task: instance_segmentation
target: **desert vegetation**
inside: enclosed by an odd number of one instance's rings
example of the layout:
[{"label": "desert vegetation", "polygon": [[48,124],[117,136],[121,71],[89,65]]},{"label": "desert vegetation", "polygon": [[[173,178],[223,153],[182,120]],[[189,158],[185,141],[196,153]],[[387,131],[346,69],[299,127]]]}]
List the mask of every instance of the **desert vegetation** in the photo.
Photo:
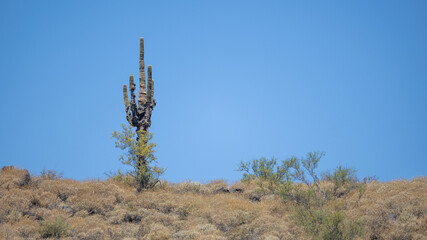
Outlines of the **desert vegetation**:
[{"label": "desert vegetation", "polygon": [[[79,181],[63,178],[54,170],[46,170],[41,174],[33,176],[26,169],[17,169],[11,166],[2,168],[0,172],[0,239],[186,239],[403,239],[425,239],[427,235],[427,178],[420,178],[383,182],[364,180],[358,182],[351,170],[340,167],[314,180],[308,180],[310,174],[302,162],[310,169],[313,165],[307,162],[307,158],[292,158],[273,164],[272,159],[260,159],[243,165],[250,168],[243,180],[233,184],[218,180],[205,184],[195,182],[171,183],[160,181],[152,188],[138,192],[134,181],[125,176],[105,180]],[[298,170],[303,171],[306,182],[300,181],[302,175],[295,175]],[[316,159],[322,155],[311,155],[312,159]]]},{"label": "desert vegetation", "polygon": [[149,132],[141,129],[134,133],[130,125],[122,125],[122,131],[115,131],[112,135],[116,140],[116,147],[126,151],[124,154],[120,156],[120,160],[123,164],[131,166],[133,170],[125,172],[119,170],[115,173],[107,174],[112,178],[116,180],[126,181],[130,184],[132,182],[137,185],[137,190],[140,191],[146,189],[153,188],[159,181],[159,177],[164,173],[165,169],[158,166],[157,158],[155,156],[155,150],[156,144],[151,141],[153,135]]}]

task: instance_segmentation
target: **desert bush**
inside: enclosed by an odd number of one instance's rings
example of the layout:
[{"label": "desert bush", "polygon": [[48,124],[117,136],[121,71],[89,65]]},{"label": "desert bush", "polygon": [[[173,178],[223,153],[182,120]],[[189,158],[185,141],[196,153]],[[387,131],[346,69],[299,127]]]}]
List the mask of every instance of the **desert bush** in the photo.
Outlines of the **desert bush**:
[{"label": "desert bush", "polygon": [[66,235],[68,230],[68,226],[66,222],[65,222],[63,218],[56,218],[55,220],[45,221],[41,223],[40,232],[41,237],[44,238],[51,238],[49,237],[59,238]]},{"label": "desert bush", "polygon": [[357,176],[354,174],[358,171],[353,168],[346,168],[340,165],[334,170],[333,174],[328,171],[322,174],[322,180],[332,181],[338,186],[343,186],[346,184],[353,183],[357,182]]},{"label": "desert bush", "polygon": [[221,179],[217,179],[219,180],[213,180],[209,182],[210,183],[204,185],[207,190],[208,193],[212,194],[221,193],[225,193],[229,192],[228,185],[228,184],[225,180]]},{"label": "desert bush", "polygon": [[357,179],[355,175],[356,170],[349,168],[337,167],[332,174],[324,174],[324,180],[333,182],[333,196],[327,190],[320,188],[320,179],[316,171],[318,164],[324,153],[318,152],[308,153],[305,158],[291,158],[283,162],[293,168],[292,179],[300,183],[287,185],[281,188],[281,195],[286,199],[293,199],[298,203],[295,211],[297,224],[303,226],[307,232],[317,239],[354,239],[363,234],[363,222],[358,220],[349,220],[343,211],[338,210],[333,212],[328,209],[326,204],[335,199],[349,193],[349,191],[357,187]]},{"label": "desert bush", "polygon": [[[319,161],[325,154],[322,152],[308,152],[304,158],[291,157],[285,160],[278,166],[277,160],[273,158],[270,159],[262,158],[245,163],[241,162],[239,170],[244,172],[242,181],[248,182],[255,180],[261,189],[264,189],[265,183],[267,183],[267,189],[275,193],[279,193],[284,200],[295,202],[296,223],[304,227],[309,234],[319,239],[353,239],[363,233],[363,224],[359,221],[349,221],[341,210],[333,212],[329,211],[326,205],[332,200],[341,197],[359,186],[359,200],[367,188],[360,187],[363,184],[358,184],[354,169],[339,166],[331,173],[325,173],[322,178],[319,178],[317,171]],[[321,187],[321,180],[333,182],[332,193]]]},{"label": "desert bush", "polygon": [[315,239],[330,240],[350,240],[363,235],[364,230],[364,223],[359,220],[349,220],[343,211],[332,212],[326,209],[309,209],[302,207],[297,207],[297,209],[295,212],[295,218],[297,223],[305,228],[307,232],[311,234]]},{"label": "desert bush", "polygon": [[146,228],[138,232],[144,237],[141,239],[154,240],[164,240],[171,239],[171,236],[173,233],[171,229],[161,224],[157,223],[154,223],[147,225]]},{"label": "desert bush", "polygon": [[[317,173],[318,164],[320,160],[325,154],[322,152],[308,152],[304,158],[291,157],[283,161],[279,166],[275,158],[268,159],[264,158],[257,159],[246,163],[241,162],[238,171],[244,171],[242,181],[246,182],[256,181],[261,190],[267,189],[273,192],[278,193],[285,199],[309,206],[314,204],[320,206],[332,197],[340,197],[347,193],[353,189],[360,188],[360,195],[363,195],[366,188],[362,183],[358,182],[355,169],[338,166],[332,173],[328,172],[323,173],[321,179]],[[333,183],[332,192],[320,187],[321,181],[328,181]]]},{"label": "desert bush", "polygon": [[115,181],[117,182],[121,182],[129,186],[133,187],[137,187],[137,184],[136,179],[132,173],[130,172],[122,172],[120,169],[116,172],[104,173],[108,176],[109,180]]},{"label": "desert bush", "polygon": [[200,233],[204,235],[220,235],[221,233],[214,225],[207,223],[205,224],[199,224],[195,226],[195,229]]},{"label": "desert bush", "polygon": [[177,184],[175,188],[175,192],[180,193],[192,192],[195,193],[200,193],[204,192],[204,187],[201,183],[188,180],[184,182]]},{"label": "desert bush", "polygon": [[257,238],[265,239],[261,236],[270,236],[270,238],[274,237],[278,237],[280,239],[294,239],[289,235],[292,235],[289,230],[288,225],[283,219],[274,217],[269,215],[263,215],[256,219],[252,222],[246,227],[253,237],[259,239]]},{"label": "desert bush", "polygon": [[247,162],[241,162],[239,167],[236,171],[244,171],[242,181],[248,183],[255,180],[258,186],[263,190],[266,188],[271,191],[276,191],[278,186],[286,182],[291,180],[289,174],[289,168],[284,165],[277,165],[277,159],[273,157],[269,159],[262,157],[259,159],[255,159],[251,161]]},{"label": "desert bush", "polygon": [[332,173],[329,171],[322,173],[322,180],[327,181],[329,181],[333,183],[333,187],[332,194],[337,197],[340,197],[346,194],[353,189],[358,188],[360,184],[358,184],[358,180],[356,174],[354,174],[358,171],[353,168],[342,167],[340,164]]},{"label": "desert bush", "polygon": [[200,238],[200,234],[194,231],[184,230],[177,232],[172,235],[172,239],[183,240],[198,239]]},{"label": "desert bush", "polygon": [[[24,219],[20,221],[13,223],[14,224],[10,227],[13,228],[17,231],[17,234],[15,235],[19,235],[23,239],[33,239],[35,238],[33,237],[38,235],[39,225],[40,224],[36,221],[29,219]],[[15,236],[16,238],[18,237],[16,236]],[[1,236],[0,238],[1,240]]]},{"label": "desert bush", "polygon": [[[296,201],[300,201],[313,196],[320,191],[319,184],[319,179],[315,171],[318,165],[319,160],[325,154],[320,152],[316,152],[312,153],[308,153],[306,158],[301,159],[294,157],[289,158],[281,163],[279,166],[277,163],[277,159],[273,158],[269,159],[263,158],[253,160],[249,162],[241,162],[238,171],[244,171],[242,181],[247,182],[256,181],[259,187],[263,190],[266,188],[273,192],[280,193],[284,198]],[[301,184],[305,184],[307,191],[301,191]],[[312,177],[312,181],[309,181],[307,174]]]},{"label": "desert bush", "polygon": [[41,179],[48,180],[58,180],[63,178],[63,173],[58,172],[55,170],[51,170],[43,169],[43,170],[40,175]]},{"label": "desert bush", "polygon": [[90,229],[86,232],[81,232],[77,234],[77,238],[80,240],[94,240],[103,239],[105,235],[105,234],[102,228],[93,228],[95,229]]},{"label": "desert bush", "polygon": [[255,217],[251,212],[239,210],[236,210],[232,211],[225,211],[216,213],[211,216],[211,222],[215,224],[218,229],[224,232],[228,232],[233,229],[245,224],[248,223],[252,222]]},{"label": "desert bush", "polygon": [[22,187],[30,185],[31,181],[31,178],[29,173],[28,170],[24,169],[17,169],[12,166],[6,166],[1,169],[0,174],[0,187],[5,187],[3,188],[9,189],[12,187]]},{"label": "desert bush", "polygon": [[123,164],[131,166],[133,170],[128,172],[133,176],[137,184],[138,191],[148,188],[153,188],[159,180],[158,178],[164,173],[165,169],[158,166],[157,158],[154,156],[156,144],[151,142],[153,135],[147,131],[139,130],[136,134],[132,131],[132,127],[129,125],[122,125],[122,132],[114,131],[112,135],[117,141],[115,141],[116,147],[128,151],[119,158]]},{"label": "desert bush", "polygon": [[[229,193],[230,191],[228,188],[228,184],[223,180],[214,180],[206,184],[202,184],[198,182],[188,180],[186,181],[181,183],[170,185],[169,186],[175,193],[189,193],[189,192],[197,194],[212,194],[225,193]],[[163,187],[159,183],[158,189],[167,189],[168,186]]]}]

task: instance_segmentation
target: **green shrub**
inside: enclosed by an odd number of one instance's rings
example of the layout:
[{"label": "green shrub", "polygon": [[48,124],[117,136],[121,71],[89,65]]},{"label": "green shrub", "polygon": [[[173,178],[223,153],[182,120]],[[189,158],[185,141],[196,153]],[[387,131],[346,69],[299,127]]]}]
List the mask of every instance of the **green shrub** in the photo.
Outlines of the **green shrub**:
[{"label": "green shrub", "polygon": [[325,154],[322,152],[310,152],[303,158],[292,157],[282,161],[280,165],[277,164],[277,159],[273,158],[269,159],[264,158],[264,157],[247,162],[241,162],[238,171],[244,171],[242,182],[249,182],[255,180],[260,187],[263,190],[266,182],[269,190],[280,194],[283,198],[301,203],[308,204],[317,198],[317,195],[321,193],[321,190],[319,186],[319,179],[315,171],[321,158]]},{"label": "green shrub", "polygon": [[[278,165],[276,159],[272,158],[270,159],[262,158],[245,163],[241,162],[238,170],[244,171],[242,181],[246,182],[256,180],[258,185],[263,189],[265,183],[268,182],[268,189],[281,195],[284,200],[291,201],[296,203],[295,214],[295,220],[297,224],[303,227],[311,235],[316,239],[335,240],[350,240],[362,235],[364,223],[357,220],[348,220],[344,212],[339,210],[332,212],[327,207],[329,202],[347,194],[352,189],[359,188],[359,200],[366,190],[366,184],[358,183],[355,169],[338,166],[333,173],[326,172],[320,179],[317,173],[318,164],[320,160],[325,154],[322,152],[308,152],[304,158],[291,157],[283,161]],[[320,184],[321,180],[333,182],[333,188],[332,193],[326,189],[321,189]]]},{"label": "green shrub", "polygon": [[41,223],[40,232],[40,234],[42,238],[49,238],[53,237],[55,238],[59,238],[66,235],[67,234],[68,226],[65,221],[61,218],[58,218],[52,221],[45,221]]},{"label": "green shrub", "polygon": [[[354,174],[358,171],[353,168],[349,168],[343,167],[340,165],[331,173],[328,171],[322,174],[322,180],[326,181],[330,181],[334,183],[333,191],[333,195],[338,197],[343,195],[356,188],[359,186],[357,176]],[[340,189],[341,187],[341,192],[336,192]]]},{"label": "green shrub", "polygon": [[150,132],[141,130],[136,134],[132,131],[132,127],[129,125],[122,125],[122,132],[113,132],[112,136],[117,140],[115,143],[117,148],[128,151],[119,158],[123,164],[131,166],[134,170],[127,172],[134,177],[139,191],[143,189],[152,188],[159,180],[159,176],[163,174],[165,170],[157,165],[157,158],[154,156],[156,144],[151,142],[153,136]]},{"label": "green shrub", "polygon": [[296,223],[303,227],[310,234],[316,239],[323,240],[351,240],[356,238],[362,236],[364,229],[364,225],[362,221],[358,220],[348,220],[344,212],[341,211],[331,212],[329,210],[323,209],[313,210],[315,209],[307,209],[303,207],[297,207],[295,214]]},{"label": "green shrub", "polygon": [[289,180],[288,168],[284,166],[277,166],[277,159],[275,158],[268,159],[263,157],[247,162],[241,162],[239,167],[236,171],[244,171],[242,181],[245,182],[249,182],[254,180],[263,191],[266,183],[268,188],[271,192],[277,190],[277,187]]}]

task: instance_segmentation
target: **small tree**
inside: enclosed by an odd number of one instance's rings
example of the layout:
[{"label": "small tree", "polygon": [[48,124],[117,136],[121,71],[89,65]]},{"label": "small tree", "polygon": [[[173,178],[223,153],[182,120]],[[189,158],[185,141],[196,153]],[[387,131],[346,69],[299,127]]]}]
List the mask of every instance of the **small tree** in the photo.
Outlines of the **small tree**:
[{"label": "small tree", "polygon": [[156,144],[151,142],[153,136],[150,132],[142,130],[138,130],[136,135],[131,126],[122,124],[122,132],[113,132],[112,136],[117,140],[115,143],[117,148],[128,151],[125,154],[120,156],[120,159],[123,164],[131,166],[134,169],[128,173],[133,176],[137,184],[137,188],[138,192],[143,189],[152,188],[158,181],[159,176],[163,174],[165,170],[157,165],[158,163],[155,156],[154,156]]}]

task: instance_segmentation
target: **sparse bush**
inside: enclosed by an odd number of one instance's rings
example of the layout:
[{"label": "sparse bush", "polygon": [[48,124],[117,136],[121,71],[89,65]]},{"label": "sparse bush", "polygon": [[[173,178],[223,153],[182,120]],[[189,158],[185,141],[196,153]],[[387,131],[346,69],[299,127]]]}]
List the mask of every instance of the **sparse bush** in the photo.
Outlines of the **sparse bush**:
[{"label": "sparse bush", "polygon": [[314,239],[331,240],[351,240],[357,237],[362,235],[364,231],[364,225],[362,221],[358,220],[348,220],[344,212],[340,211],[332,212],[328,210],[324,209],[312,210],[314,209],[307,209],[303,207],[297,207],[297,210],[295,212],[295,218],[297,223],[305,228],[307,232],[314,236]]},{"label": "sparse bush", "polygon": [[108,179],[110,179],[114,181],[121,182],[127,185],[132,187],[136,187],[137,185],[136,179],[135,178],[132,174],[131,172],[122,172],[121,170],[117,170],[117,172],[104,173],[110,178]]},{"label": "sparse bush", "polygon": [[0,172],[0,187],[4,187],[8,189],[14,186],[20,187],[29,186],[31,182],[31,178],[29,173],[28,170],[24,169],[17,169],[12,166],[6,166],[2,168]]},{"label": "sparse bush", "polygon": [[277,159],[275,158],[268,159],[264,157],[247,162],[241,162],[239,167],[236,171],[244,171],[242,181],[245,182],[249,182],[255,180],[259,187],[264,190],[265,186],[268,190],[273,191],[277,190],[277,187],[287,181],[291,180],[288,173],[289,169],[287,166],[282,165],[278,166],[277,163]]},{"label": "sparse bush", "polygon": [[191,204],[186,204],[176,209],[176,212],[181,220],[185,220],[195,208],[195,206]]},{"label": "sparse bush", "polygon": [[159,180],[159,176],[163,174],[165,170],[157,165],[156,157],[154,156],[156,144],[151,142],[153,135],[147,131],[139,130],[136,135],[132,130],[132,127],[128,125],[122,125],[122,132],[115,131],[112,135],[116,140],[116,147],[128,151],[119,158],[123,164],[131,166],[133,170],[129,172],[136,180],[138,191],[148,188],[153,188]]},{"label": "sparse bush", "polygon": [[[357,187],[357,178],[355,174],[356,170],[349,168],[337,167],[333,173],[324,175],[324,180],[333,182],[333,194],[332,199],[328,191],[320,188],[320,180],[316,172],[317,167],[320,160],[325,154],[321,152],[316,152],[312,153],[308,153],[305,158],[299,159],[295,158],[291,158],[285,161],[284,164],[290,165],[293,171],[292,179],[301,183],[294,184],[281,188],[281,194],[284,198],[296,200],[297,204],[296,213],[296,222],[307,230],[316,239],[331,239],[329,240],[354,239],[363,234],[363,222],[356,220],[352,221],[348,220],[344,212],[340,211],[331,212],[325,205],[336,197],[340,197],[346,194],[351,190]],[[339,195],[337,190],[341,190]]]},{"label": "sparse bush", "polygon": [[[322,156],[325,154],[321,152],[309,152],[306,157],[301,159],[294,157],[289,158],[281,163],[281,165],[277,165],[277,159],[273,158],[269,159],[263,158],[257,159],[246,163],[241,162],[238,170],[244,172],[242,181],[249,182],[255,180],[260,188],[263,190],[266,182],[268,190],[281,194],[285,199],[292,200],[299,202],[303,200],[310,201],[306,198],[314,197],[321,192],[319,185],[319,179],[315,171]],[[301,184],[306,184],[303,192]],[[307,174],[313,179],[310,181]]]},{"label": "sparse bush", "polygon": [[66,222],[61,218],[57,218],[57,219],[50,221],[45,221],[41,223],[40,232],[41,237],[44,238],[51,238],[49,237],[59,238],[66,235],[66,234],[68,230],[68,226]]},{"label": "sparse bush", "polygon": [[[177,184],[170,185],[168,186],[175,191],[173,192],[180,193],[186,193],[190,192],[198,194],[211,194],[226,193],[230,193],[230,190],[228,189],[228,185],[225,181],[221,180],[216,180],[212,181],[207,184],[202,184],[198,182],[187,180],[187,181]],[[167,189],[165,188],[169,185],[163,186],[161,186],[166,184],[164,183],[158,185],[157,189]]]},{"label": "sparse bush", "polygon": [[286,200],[292,201],[296,203],[296,223],[304,227],[306,231],[317,239],[353,239],[363,233],[363,224],[359,221],[349,221],[343,211],[337,211],[331,212],[326,205],[329,201],[347,194],[350,190],[360,187],[359,200],[366,190],[363,184],[359,184],[355,174],[356,170],[349,168],[337,167],[333,173],[328,173],[324,174],[322,179],[333,183],[332,195],[326,190],[320,187],[321,180],[316,171],[319,161],[325,154],[322,152],[310,152],[303,158],[292,157],[282,161],[281,165],[277,165],[277,160],[273,158],[269,160],[264,158],[246,163],[241,163],[239,170],[244,172],[242,181],[249,181],[256,180],[262,190],[266,181],[268,183],[267,188],[271,191],[278,193]]},{"label": "sparse bush", "polygon": [[195,239],[199,238],[200,236],[200,234],[196,232],[192,231],[188,231],[185,230],[177,232],[172,235],[172,239],[184,240]]},{"label": "sparse bush", "polygon": [[17,184],[21,187],[29,185],[31,182],[31,178],[29,173],[28,170],[24,169],[23,172],[23,173],[20,180],[19,180]]},{"label": "sparse bush", "polygon": [[353,168],[349,168],[343,167],[340,165],[334,170],[333,174],[328,171],[322,174],[322,180],[326,181],[330,181],[334,183],[333,191],[333,195],[337,197],[341,197],[343,195],[348,193],[349,191],[358,187],[358,180],[356,175],[354,174],[358,171]]},{"label": "sparse bush", "polygon": [[179,184],[175,187],[175,191],[178,193],[184,193],[188,192],[197,193],[203,193],[207,192],[207,190],[205,186],[198,182],[188,180],[184,182]]},{"label": "sparse bush", "polygon": [[58,180],[63,178],[63,173],[58,172],[55,170],[49,170],[43,169],[43,170],[40,177],[45,180]]}]

